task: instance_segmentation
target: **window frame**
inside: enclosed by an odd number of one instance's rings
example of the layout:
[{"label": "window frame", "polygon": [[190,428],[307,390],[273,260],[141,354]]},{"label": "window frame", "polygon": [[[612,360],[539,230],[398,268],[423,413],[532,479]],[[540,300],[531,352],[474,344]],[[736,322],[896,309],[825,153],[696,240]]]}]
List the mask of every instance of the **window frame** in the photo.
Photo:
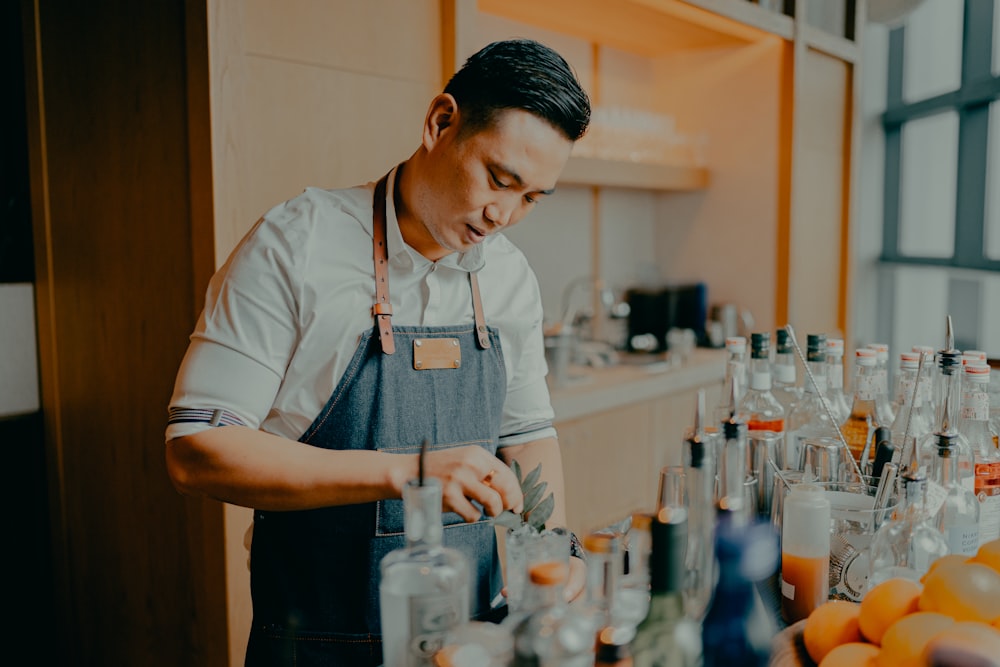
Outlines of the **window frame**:
[{"label": "window frame", "polygon": [[[885,143],[882,263],[957,267],[1000,272],[1000,259],[989,259],[985,250],[987,175],[990,103],[1000,99],[1000,75],[993,75],[992,67],[994,0],[964,0],[960,85],[957,90],[910,102],[903,100],[903,76],[906,26],[895,28],[889,32],[888,68],[886,109],[882,115]],[[955,207],[954,246],[951,258],[905,255],[900,252],[900,188],[902,161],[902,128],[908,122],[950,110],[957,112],[959,124]],[[995,164],[994,180],[1000,188],[1000,164]]]}]

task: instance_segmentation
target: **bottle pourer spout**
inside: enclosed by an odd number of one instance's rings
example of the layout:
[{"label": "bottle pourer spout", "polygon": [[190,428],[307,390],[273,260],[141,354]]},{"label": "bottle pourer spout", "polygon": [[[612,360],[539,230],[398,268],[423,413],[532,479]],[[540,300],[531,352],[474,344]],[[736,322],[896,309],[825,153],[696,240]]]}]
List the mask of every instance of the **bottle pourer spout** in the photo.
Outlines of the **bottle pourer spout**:
[{"label": "bottle pourer spout", "polygon": [[953,350],[955,341],[954,337],[953,324],[951,315],[946,315],[946,350]]},{"label": "bottle pourer spout", "polygon": [[701,433],[704,429],[705,403],[705,393],[704,389],[699,389],[697,393],[696,410],[693,428],[696,435]]}]

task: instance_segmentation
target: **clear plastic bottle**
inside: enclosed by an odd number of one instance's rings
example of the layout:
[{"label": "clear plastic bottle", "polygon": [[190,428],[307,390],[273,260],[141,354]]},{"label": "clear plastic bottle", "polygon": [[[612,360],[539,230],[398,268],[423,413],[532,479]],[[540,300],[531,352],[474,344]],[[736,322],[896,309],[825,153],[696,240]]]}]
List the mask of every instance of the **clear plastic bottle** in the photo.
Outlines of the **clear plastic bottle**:
[{"label": "clear plastic bottle", "polygon": [[889,345],[884,343],[872,343],[867,347],[876,351],[877,386],[876,401],[877,416],[880,424],[887,425],[894,423],[895,415],[891,402],[892,398],[889,391]]},{"label": "clear plastic bottle", "polygon": [[843,364],[844,350],[844,340],[837,338],[828,338],[826,344],[827,368],[827,397],[839,424],[845,421],[850,412],[851,403],[844,389],[844,368]]},{"label": "clear plastic bottle", "polygon": [[836,425],[831,421],[829,415],[822,404],[822,397],[827,385],[827,370],[825,337],[821,334],[808,334],[807,339],[807,363],[816,383],[806,378],[804,395],[788,417],[788,433],[786,437],[787,459],[795,468],[799,466],[803,443],[807,440],[814,442],[826,442],[839,446],[839,438]]},{"label": "clear plastic bottle", "polygon": [[725,374],[720,401],[715,411],[715,423],[722,422],[729,418],[729,403],[731,396],[735,395],[737,407],[746,392],[748,385],[748,372],[746,355],[747,351],[747,342],[745,337],[739,336],[726,338],[725,344],[727,355]]},{"label": "clear plastic bottle", "polygon": [[624,570],[620,538],[615,534],[595,532],[584,536],[583,546],[587,554],[584,610],[591,615],[596,628],[604,628],[612,623],[612,609],[616,606],[620,580]]},{"label": "clear plastic bottle", "polygon": [[[739,405],[739,412],[746,416],[748,430],[769,432],[779,436],[784,436],[786,413],[780,402],[776,399],[771,390],[770,337],[768,332],[751,333],[751,350],[750,387]],[[784,447],[783,439],[777,446]]]},{"label": "clear plastic bottle", "polygon": [[917,581],[925,574],[934,560],[949,553],[948,544],[926,509],[927,476],[922,470],[909,470],[903,476],[904,496],[891,517],[880,526],[873,537],[870,548],[868,590],[890,578],[901,577]]},{"label": "clear plastic bottle", "polygon": [[[900,364],[896,387],[896,394],[899,407],[894,421],[891,427],[891,440],[896,451],[903,452],[912,447],[934,429],[923,409],[924,393],[918,385],[919,353],[905,353],[900,353]],[[908,419],[909,421],[909,432],[904,443]]]},{"label": "clear plastic bottle", "polygon": [[938,372],[935,381],[935,394],[938,398],[933,431],[918,441],[918,461],[920,466],[929,470],[934,463],[937,452],[937,434],[955,435],[954,443],[957,449],[958,471],[959,481],[971,491],[974,491],[974,481],[975,477],[973,455],[969,441],[958,431],[958,423],[961,412],[961,383],[962,375],[961,354],[956,350],[940,350],[937,355]]},{"label": "clear plastic bottle", "polygon": [[882,425],[877,419],[876,400],[878,385],[876,351],[866,348],[861,348],[855,351],[855,368],[853,399],[849,415],[841,426],[841,430],[856,461],[864,468],[866,462],[862,460],[863,453],[867,450],[871,456],[872,439],[875,429]]},{"label": "clear plastic bottle", "polygon": [[940,498],[941,503],[935,515],[937,528],[945,537],[950,553],[970,556],[975,555],[979,545],[980,506],[975,494],[970,490],[960,484],[957,478],[958,469],[956,440],[958,434],[935,433],[937,456],[930,476],[928,497]]},{"label": "clear plastic bottle", "polygon": [[515,659],[513,667],[536,667],[540,665],[558,665],[562,667],[592,667],[595,660],[595,645],[596,629],[590,616],[569,605],[565,600],[564,591],[569,571],[566,563],[554,561],[534,564],[529,570],[529,580],[536,600],[535,609],[528,617],[513,627]]},{"label": "clear plastic bottle", "polygon": [[777,400],[781,403],[785,411],[786,415],[790,414],[803,394],[803,387],[799,386],[797,382],[796,363],[794,350],[789,333],[784,329],[778,329],[776,333],[776,343],[774,359],[772,366],[772,392]]},{"label": "clear plastic bottle", "polygon": [[380,603],[384,666],[389,667],[408,667],[426,664],[443,645],[448,631],[467,622],[470,614],[470,571],[467,559],[462,552],[441,545],[443,529],[441,517],[442,492],[439,480],[432,478],[421,484],[416,480],[409,481],[403,488],[404,520],[407,546],[390,552],[381,560]]},{"label": "clear plastic bottle", "polygon": [[635,667],[692,667],[697,664],[697,657],[700,651],[698,625],[685,615],[683,595],[685,572],[685,556],[688,528],[686,518],[673,522],[668,512],[653,517],[650,527],[652,540],[650,556],[651,598],[649,613],[636,630],[636,635],[631,647]]},{"label": "clear plastic bottle", "polygon": [[831,533],[831,505],[822,486],[805,483],[792,486],[784,502],[782,515],[781,558],[781,597],[782,617],[787,624],[792,624],[807,617],[817,607],[827,601],[829,594],[830,551]]},{"label": "clear plastic bottle", "polygon": [[981,364],[965,364],[963,371],[962,403],[959,430],[969,442],[974,456],[975,468],[974,490],[980,505],[980,545],[1000,537],[1000,453],[994,444],[996,435],[991,428],[989,420],[990,403],[989,398],[990,372],[989,366]]}]

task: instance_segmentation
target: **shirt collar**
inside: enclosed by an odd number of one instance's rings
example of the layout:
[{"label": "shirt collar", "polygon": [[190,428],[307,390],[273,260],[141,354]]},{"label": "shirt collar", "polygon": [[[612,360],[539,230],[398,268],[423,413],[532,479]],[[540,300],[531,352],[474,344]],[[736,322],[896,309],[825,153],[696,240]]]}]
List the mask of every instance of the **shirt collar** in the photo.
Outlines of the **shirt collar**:
[{"label": "shirt collar", "polygon": [[[401,235],[394,205],[394,190],[398,165],[388,175],[386,193],[386,221],[387,253],[391,264],[400,269],[408,269],[412,271],[431,264],[429,260],[406,243]],[[441,266],[472,272],[480,270],[485,264],[484,245],[494,240],[492,235],[465,253],[453,252],[437,262]]]}]

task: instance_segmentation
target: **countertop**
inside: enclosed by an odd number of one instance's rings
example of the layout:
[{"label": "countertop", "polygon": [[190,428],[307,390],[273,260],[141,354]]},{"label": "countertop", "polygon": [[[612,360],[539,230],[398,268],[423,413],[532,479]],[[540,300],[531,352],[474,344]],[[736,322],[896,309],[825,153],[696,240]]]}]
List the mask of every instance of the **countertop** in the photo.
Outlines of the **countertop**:
[{"label": "countertop", "polygon": [[626,363],[598,368],[571,365],[569,375],[572,379],[562,387],[549,387],[556,422],[563,421],[652,399],[695,388],[722,382],[725,374],[726,350],[718,349],[696,348],[686,362],[674,366],[666,362],[647,364]]}]

